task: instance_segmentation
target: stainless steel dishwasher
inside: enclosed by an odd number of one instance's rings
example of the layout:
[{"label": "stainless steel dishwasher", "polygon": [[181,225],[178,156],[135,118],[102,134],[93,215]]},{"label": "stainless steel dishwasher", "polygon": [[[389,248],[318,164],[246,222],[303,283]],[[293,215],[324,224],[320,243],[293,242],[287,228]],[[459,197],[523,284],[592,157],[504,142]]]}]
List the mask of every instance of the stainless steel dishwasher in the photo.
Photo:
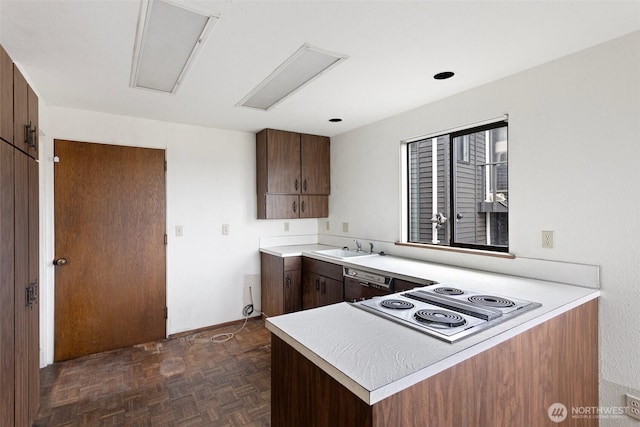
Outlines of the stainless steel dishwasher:
[{"label": "stainless steel dishwasher", "polygon": [[393,292],[393,278],[380,274],[344,266],[343,268],[345,301],[352,302],[369,299],[375,296],[380,296],[389,294]]}]

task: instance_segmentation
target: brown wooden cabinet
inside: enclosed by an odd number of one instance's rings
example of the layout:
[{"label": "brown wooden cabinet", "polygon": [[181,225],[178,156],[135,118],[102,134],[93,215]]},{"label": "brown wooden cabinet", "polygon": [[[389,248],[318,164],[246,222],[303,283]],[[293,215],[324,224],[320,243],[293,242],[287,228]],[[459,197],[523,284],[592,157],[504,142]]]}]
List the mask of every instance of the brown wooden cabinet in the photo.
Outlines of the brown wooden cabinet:
[{"label": "brown wooden cabinet", "polygon": [[[15,144],[14,131],[16,125],[14,110],[16,106],[20,109],[18,116],[29,119],[29,105],[36,111],[31,116],[37,124],[37,99],[20,73],[6,64],[5,52],[0,47],[0,96],[2,100],[0,104],[0,197],[0,235],[2,242],[0,252],[0,425],[32,426],[39,407],[39,307],[38,299],[39,276],[39,261],[38,164],[35,159],[38,150],[31,145]],[[9,82],[16,83],[12,87],[10,96],[5,85]],[[16,93],[25,94],[16,100]],[[11,79],[7,79],[7,73],[11,75]],[[19,76],[17,83],[14,76]]]},{"label": "brown wooden cabinet", "polygon": [[256,134],[257,198],[259,219],[298,218],[328,217],[328,196],[330,192],[330,141],[328,137],[309,135],[271,129],[266,129]]},{"label": "brown wooden cabinet", "polygon": [[308,309],[344,301],[343,275],[342,266],[305,257],[303,257],[302,264],[302,309]]},{"label": "brown wooden cabinet", "polygon": [[302,308],[301,283],[301,257],[282,257],[261,253],[261,301],[262,313],[267,317],[298,311]]},{"label": "brown wooden cabinet", "polygon": [[38,158],[39,133],[38,122],[38,99],[34,92],[16,66],[14,65],[13,69],[14,97],[14,109],[13,113],[14,127],[13,131],[14,135],[13,143],[18,148],[34,158]]},{"label": "brown wooden cabinet", "polygon": [[0,45],[0,137],[11,144],[14,144],[14,129],[13,106],[14,101],[13,84],[13,64],[9,56],[4,49]]}]

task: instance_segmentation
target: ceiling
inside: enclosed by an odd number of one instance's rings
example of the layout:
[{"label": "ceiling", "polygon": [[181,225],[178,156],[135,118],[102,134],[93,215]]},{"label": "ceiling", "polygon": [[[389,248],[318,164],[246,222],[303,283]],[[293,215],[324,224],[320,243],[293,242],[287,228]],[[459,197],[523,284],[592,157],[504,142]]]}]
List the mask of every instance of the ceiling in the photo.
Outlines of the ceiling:
[{"label": "ceiling", "polygon": [[[129,83],[140,0],[0,0],[0,41],[47,105],[68,107],[158,120],[253,132],[268,127],[332,136],[469,89],[640,29],[640,1],[311,1],[180,1],[220,17],[181,88],[174,95],[129,88]],[[304,43],[349,56],[348,60],[323,75],[268,112],[235,106],[238,102]],[[433,80],[434,73],[451,70],[457,74],[449,80]],[[341,123],[329,123],[334,116],[344,119]]]}]

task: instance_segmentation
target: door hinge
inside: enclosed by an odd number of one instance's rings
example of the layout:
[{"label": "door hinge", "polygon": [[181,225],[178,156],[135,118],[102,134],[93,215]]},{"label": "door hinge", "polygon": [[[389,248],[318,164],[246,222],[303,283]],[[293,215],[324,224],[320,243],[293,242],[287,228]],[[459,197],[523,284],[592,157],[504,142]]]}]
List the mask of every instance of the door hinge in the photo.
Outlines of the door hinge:
[{"label": "door hinge", "polygon": [[164,309],[164,318],[167,319],[168,319],[168,309],[166,306]]},{"label": "door hinge", "polygon": [[165,232],[164,237],[164,244],[167,245],[168,243],[168,236]]}]

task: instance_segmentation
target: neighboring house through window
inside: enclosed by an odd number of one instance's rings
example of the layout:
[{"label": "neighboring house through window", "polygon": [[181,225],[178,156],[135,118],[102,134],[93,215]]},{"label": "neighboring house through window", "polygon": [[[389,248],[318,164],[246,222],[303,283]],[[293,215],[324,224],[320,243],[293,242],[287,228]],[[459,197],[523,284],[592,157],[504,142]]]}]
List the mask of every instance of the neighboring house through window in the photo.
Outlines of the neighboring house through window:
[{"label": "neighboring house through window", "polygon": [[452,132],[407,143],[408,199],[408,241],[412,242],[508,252],[508,165],[507,122],[501,121],[483,126]]}]

